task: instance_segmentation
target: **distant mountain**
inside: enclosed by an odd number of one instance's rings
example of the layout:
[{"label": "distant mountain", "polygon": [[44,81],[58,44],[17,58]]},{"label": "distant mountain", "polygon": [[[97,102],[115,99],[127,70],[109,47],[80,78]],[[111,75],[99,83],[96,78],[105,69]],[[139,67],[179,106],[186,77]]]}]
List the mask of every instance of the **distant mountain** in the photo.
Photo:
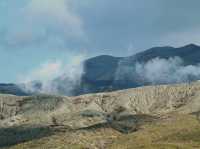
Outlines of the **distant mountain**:
[{"label": "distant mountain", "polygon": [[0,94],[11,94],[15,95],[22,96],[28,95],[26,92],[21,89],[18,85],[14,84],[0,84]]},{"label": "distant mountain", "polygon": [[146,62],[152,59],[157,57],[164,58],[168,58],[177,56],[183,59],[186,66],[187,65],[195,65],[199,63],[200,61],[200,46],[198,46],[194,44],[190,44],[185,46],[177,48],[169,47],[158,47],[152,48],[143,52],[141,52],[135,55],[131,56],[131,59],[135,60],[133,61]]},{"label": "distant mountain", "polygon": [[[147,82],[142,82],[134,72],[134,67],[136,63],[145,63],[153,59],[158,57],[160,58],[167,59],[175,57],[180,57],[183,61],[183,66],[190,65],[196,65],[200,63],[200,47],[194,44],[190,44],[183,47],[176,48],[172,47],[157,47],[141,52],[129,57],[116,57],[105,55],[99,56],[86,60],[84,64],[84,68],[85,72],[82,77],[81,84],[79,88],[77,93],[74,94],[81,94],[93,92],[100,92],[114,90],[124,89],[136,87],[146,85],[152,85]],[[126,72],[126,69],[133,69],[131,74]],[[118,77],[118,73],[123,74],[122,76]],[[194,80],[198,80],[199,78],[194,78]]]},{"label": "distant mountain", "polygon": [[[75,80],[70,80],[67,78],[60,77],[55,79],[52,84],[59,94],[72,95],[78,95],[88,93],[102,92],[123,89],[131,88],[148,85],[152,85],[152,82],[145,80],[135,72],[136,70],[136,64],[139,63],[143,64],[148,62],[156,58],[165,59],[173,58],[178,57],[184,61],[180,64],[183,66],[189,66],[193,65],[195,66],[200,64],[200,47],[194,44],[190,44],[185,46],[177,48],[172,47],[168,46],[164,47],[155,47],[147,50],[128,57],[115,57],[107,55],[103,55],[95,57],[88,59],[84,62],[84,73],[78,83],[73,81]],[[11,84],[5,85],[0,85],[0,92],[13,94],[18,95],[25,95],[24,91],[20,89],[17,85]],[[178,82],[171,80],[168,82],[157,82],[153,84],[163,84],[178,83],[185,82],[185,80],[193,81],[200,80],[200,76],[195,76],[191,75],[186,77],[183,81],[181,80]],[[41,85],[34,85],[34,88],[37,88],[36,91],[40,90]],[[187,71],[192,71],[196,68],[187,67]]]}]

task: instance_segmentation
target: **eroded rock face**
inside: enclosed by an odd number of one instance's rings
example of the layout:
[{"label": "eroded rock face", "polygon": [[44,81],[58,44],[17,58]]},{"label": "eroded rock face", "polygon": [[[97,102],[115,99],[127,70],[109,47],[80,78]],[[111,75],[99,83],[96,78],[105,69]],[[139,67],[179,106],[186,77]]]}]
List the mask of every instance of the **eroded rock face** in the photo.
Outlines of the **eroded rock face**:
[{"label": "eroded rock face", "polygon": [[[193,110],[197,111],[200,106],[195,106],[197,105],[199,97],[200,89],[200,84],[198,81],[197,83],[187,84],[174,85],[168,86],[169,85],[159,86],[152,86],[140,88],[124,90],[115,92],[107,93],[93,94],[76,97],[72,98],[73,101],[77,101],[77,99],[80,101],[75,104],[75,106],[84,107],[89,107],[90,105],[90,108],[94,107],[100,109],[104,112],[107,113],[111,113],[117,107],[123,107],[128,111],[133,114],[162,114],[179,110],[183,110],[184,106],[186,109],[188,105],[197,107]],[[190,112],[188,111],[186,110],[186,113]]]},{"label": "eroded rock face", "polygon": [[7,95],[0,95],[0,119],[2,120],[8,118],[9,118],[18,114],[19,109],[20,105],[19,104],[22,99],[23,98],[15,96]]},{"label": "eroded rock face", "polygon": [[26,97],[22,97],[7,95],[0,95],[0,118],[1,118],[0,122],[0,126],[6,126],[19,125],[22,123],[38,123],[36,124],[42,123],[40,124],[47,122],[47,116],[48,118],[50,112],[57,110],[63,105],[64,101],[62,97],[50,96],[45,95]]},{"label": "eroded rock face", "polygon": [[57,125],[66,126],[73,129],[79,129],[86,128],[101,124],[108,124],[114,128],[123,131],[135,130],[140,123],[145,120],[152,120],[160,115],[172,112],[178,112],[186,114],[200,111],[200,82],[189,84],[172,85],[156,86],[152,86],[140,88],[124,90],[115,92],[107,93],[91,94],[75,97],[63,97],[43,95],[25,97],[21,97],[6,95],[0,95],[0,126],[5,127],[15,125],[29,124],[48,125]]}]

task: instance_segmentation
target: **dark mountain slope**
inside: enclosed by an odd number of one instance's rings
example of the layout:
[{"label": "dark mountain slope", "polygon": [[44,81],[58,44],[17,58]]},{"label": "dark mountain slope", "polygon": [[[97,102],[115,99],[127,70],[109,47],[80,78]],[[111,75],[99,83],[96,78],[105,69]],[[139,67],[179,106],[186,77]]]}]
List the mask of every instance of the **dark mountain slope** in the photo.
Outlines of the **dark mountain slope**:
[{"label": "dark mountain slope", "polygon": [[[74,87],[74,82],[67,78],[63,80],[62,77],[55,79],[53,83],[57,88],[59,94],[74,95],[78,95],[88,93],[100,92],[131,88],[147,85],[151,85],[151,83],[147,81],[142,80],[135,72],[135,67],[136,63],[145,63],[157,57],[166,59],[170,58],[179,57],[183,60],[183,65],[198,65],[200,62],[200,47],[194,44],[190,44],[185,46],[177,48],[166,46],[168,47],[156,47],[136,54],[128,57],[116,57],[105,55],[103,55],[88,59],[84,63],[84,74],[82,75],[80,83],[76,84]],[[0,93],[12,94],[19,95],[26,95],[17,85],[13,84],[0,84]],[[191,81],[200,80],[200,76],[194,76],[196,77],[191,76]],[[37,91],[41,88],[38,88]]]},{"label": "dark mountain slope", "polygon": [[164,58],[168,58],[177,56],[183,59],[186,65],[194,65],[198,63],[200,63],[200,47],[196,45],[192,44],[190,44],[183,47],[176,48],[170,47],[160,47],[152,48],[143,52],[137,54],[130,57],[136,61],[141,62],[146,62],[152,59],[157,57]]},{"label": "dark mountain slope", "polygon": [[119,62],[122,58],[115,57],[104,55],[96,57],[86,60],[84,65],[85,67],[85,73],[84,78],[87,80],[92,80],[90,81],[97,80],[112,80],[113,76],[113,73],[115,73],[117,67]]},{"label": "dark mountain slope", "polygon": [[[79,89],[78,88],[78,93],[82,94],[83,93],[98,92],[114,90],[123,89],[141,86],[149,84],[145,82],[141,82],[134,73],[134,67],[136,63],[136,62],[143,63],[147,62],[157,57],[167,59],[171,57],[179,57],[183,60],[184,64],[182,65],[197,65],[200,61],[200,47],[196,45],[192,44],[190,44],[183,47],[176,48],[170,47],[158,47],[152,48],[143,52],[141,52],[129,57],[116,57],[108,56],[104,55],[89,59],[85,62],[85,69],[84,67],[85,72],[83,76],[82,77],[82,82]],[[126,70],[131,68],[132,66],[133,72],[132,74],[128,73],[126,73]],[[119,77],[117,77],[117,72],[123,73],[123,76]],[[194,78],[196,79],[200,79],[200,78]]]},{"label": "dark mountain slope", "polygon": [[22,90],[18,85],[12,84],[0,84],[0,94],[12,94],[20,96],[22,96],[29,95],[26,93],[24,93],[26,92]]}]

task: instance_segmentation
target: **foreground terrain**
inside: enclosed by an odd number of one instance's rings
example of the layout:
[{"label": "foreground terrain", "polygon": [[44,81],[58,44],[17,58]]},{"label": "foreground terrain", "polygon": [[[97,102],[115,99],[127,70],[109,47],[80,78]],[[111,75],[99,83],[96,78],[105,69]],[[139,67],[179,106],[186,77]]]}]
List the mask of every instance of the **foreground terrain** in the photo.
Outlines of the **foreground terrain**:
[{"label": "foreground terrain", "polygon": [[200,82],[175,85],[153,86],[131,89],[108,93],[91,94],[74,97],[67,97],[43,95],[33,96],[26,96],[22,97],[7,95],[0,95],[0,148],[21,149],[33,148],[44,149],[48,148],[57,149],[104,149],[122,149],[120,148],[129,149],[152,149],[178,149],[191,149],[200,148]]}]

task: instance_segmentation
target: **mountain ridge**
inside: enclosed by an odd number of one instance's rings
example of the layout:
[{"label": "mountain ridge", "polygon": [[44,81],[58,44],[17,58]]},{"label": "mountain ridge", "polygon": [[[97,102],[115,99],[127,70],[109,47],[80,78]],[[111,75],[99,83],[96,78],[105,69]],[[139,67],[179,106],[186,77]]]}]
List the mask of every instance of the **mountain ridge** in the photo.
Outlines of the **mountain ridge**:
[{"label": "mountain ridge", "polygon": [[[89,92],[97,92],[101,91],[100,92],[108,90],[114,90],[130,88],[146,85],[142,83],[137,81],[137,76],[134,77],[134,70],[133,70],[136,63],[145,63],[153,59],[158,57],[161,59],[167,59],[176,57],[180,57],[183,61],[183,65],[196,65],[200,63],[200,47],[196,45],[192,44],[190,44],[185,46],[177,48],[166,46],[168,47],[160,47],[152,48],[128,57],[111,57],[113,58],[109,60],[111,61],[106,61],[102,63],[102,61],[103,56],[97,57],[95,57],[95,62],[91,68],[91,66],[87,64],[87,60],[84,66],[85,73],[82,77],[82,88],[84,88],[84,84],[90,84],[86,85],[86,89],[89,86]],[[126,74],[128,80],[125,80],[123,76],[122,80],[116,80],[116,75],[117,71],[122,72],[128,70],[126,69],[131,69],[132,72],[130,74]],[[102,59],[99,62],[98,59],[98,58]],[[89,59],[90,62],[94,59]],[[98,83],[93,83],[98,80]],[[122,70],[119,70],[121,66]],[[99,84],[103,84],[103,85],[97,85]],[[101,65],[105,65],[104,67]],[[147,85],[151,85],[152,84],[148,84]],[[103,67],[98,67],[101,66]],[[105,86],[104,83],[106,84]]]},{"label": "mountain ridge", "polygon": [[[144,64],[156,58],[163,59],[167,59],[171,58],[178,57],[183,61],[182,66],[197,66],[200,62],[200,46],[193,44],[189,44],[184,46],[176,48],[168,46],[162,47],[155,47],[135,54],[131,56],[125,57],[116,57],[108,55],[102,55],[87,59],[83,62],[84,72],[80,79],[70,92],[70,95],[78,95],[90,93],[102,92],[109,91],[113,91],[123,89],[131,88],[148,85],[152,85],[150,82],[141,80],[135,72],[135,65],[138,63]],[[70,84],[72,82],[68,78],[64,79],[62,77],[58,77],[53,81],[53,85],[57,86],[58,94],[69,95],[69,90],[66,84]],[[31,94],[25,92],[21,86],[15,84],[11,84],[9,88],[0,85],[0,90],[3,94],[3,92],[18,95]],[[200,76],[196,76],[192,81],[199,80]],[[34,85],[34,89],[38,87]],[[40,90],[38,88],[36,91]],[[187,80],[185,81],[191,81]]]}]

